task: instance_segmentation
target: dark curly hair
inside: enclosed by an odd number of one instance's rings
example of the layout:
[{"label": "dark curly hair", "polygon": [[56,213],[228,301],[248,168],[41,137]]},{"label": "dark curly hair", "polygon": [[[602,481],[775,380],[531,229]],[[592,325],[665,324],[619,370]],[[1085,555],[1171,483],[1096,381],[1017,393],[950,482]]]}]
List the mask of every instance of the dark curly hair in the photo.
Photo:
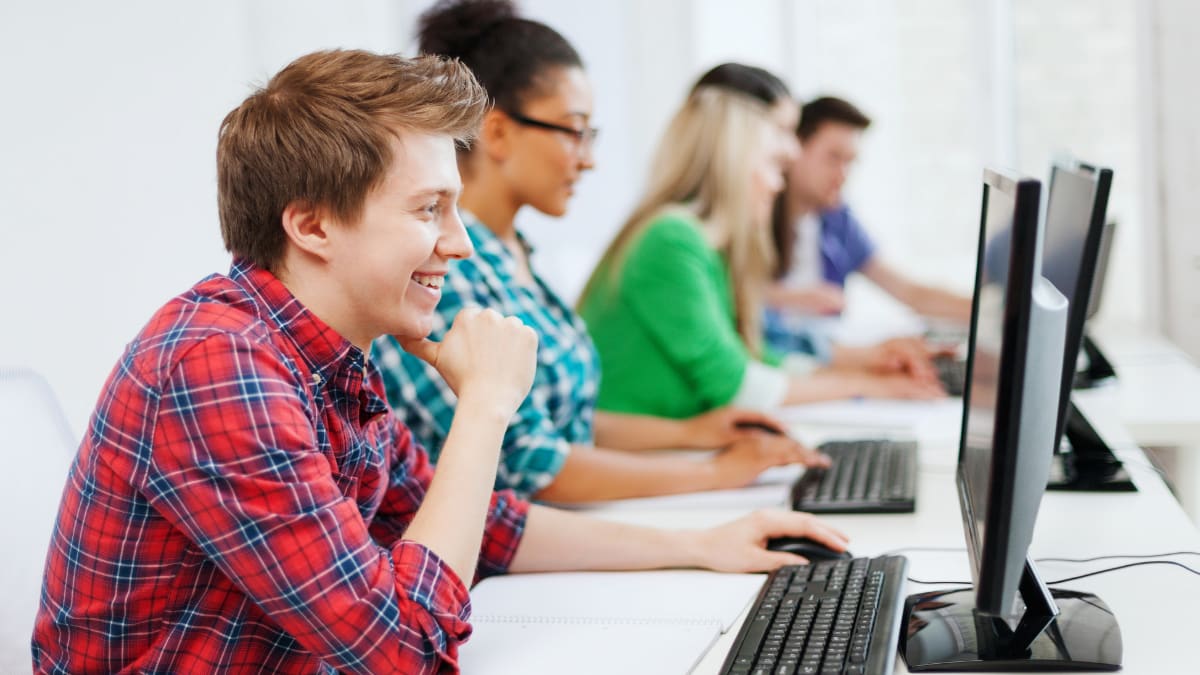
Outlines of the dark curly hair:
[{"label": "dark curly hair", "polygon": [[549,71],[557,67],[582,67],[582,61],[578,53],[563,36],[543,23],[519,17],[511,0],[442,0],[420,16],[418,35],[420,52],[459,59],[468,67],[485,89],[496,107],[507,112],[518,112],[525,102],[544,93],[550,84]]}]

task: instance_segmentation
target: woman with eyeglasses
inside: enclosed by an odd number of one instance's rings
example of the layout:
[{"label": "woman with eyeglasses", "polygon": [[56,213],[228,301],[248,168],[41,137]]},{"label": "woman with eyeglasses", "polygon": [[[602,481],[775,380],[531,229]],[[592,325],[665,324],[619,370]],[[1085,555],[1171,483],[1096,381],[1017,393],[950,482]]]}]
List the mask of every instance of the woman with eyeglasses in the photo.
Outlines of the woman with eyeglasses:
[{"label": "woman with eyeglasses", "polygon": [[685,418],[729,404],[764,409],[790,404],[863,396],[922,398],[942,395],[937,382],[902,372],[885,374],[817,368],[809,358],[784,358],[763,346],[763,302],[774,260],[769,224],[774,199],[783,186],[782,169],[797,148],[781,140],[781,128],[767,94],[708,75],[697,84],[670,123],[656,153],[646,192],[599,262],[580,299],[580,314],[586,319],[606,369],[597,403],[602,411]]},{"label": "woman with eyeglasses", "polygon": [[[545,501],[567,503],[686,492],[746,485],[769,466],[793,463],[824,464],[827,459],[782,434],[762,430],[780,428],[777,421],[757,413],[727,408],[684,420],[594,412],[601,368],[591,338],[579,317],[549,288],[531,264],[532,249],[516,225],[517,213],[526,205],[552,217],[565,215],[575,182],[593,166],[592,90],[576,50],[559,34],[544,24],[518,17],[510,1],[442,1],[420,18],[420,51],[457,58],[470,67],[494,101],[471,148],[460,150],[459,165],[463,180],[459,211],[476,252],[468,259],[451,261],[431,338],[439,340],[462,307],[484,306],[521,319],[539,334],[538,368],[530,395],[513,418],[505,437],[496,485]],[[395,339],[383,338],[375,344],[374,358],[383,373],[389,401],[436,460],[453,418],[455,399],[449,387],[430,366],[401,350]],[[631,452],[661,448],[719,448],[707,461],[676,454],[647,455]]]}]

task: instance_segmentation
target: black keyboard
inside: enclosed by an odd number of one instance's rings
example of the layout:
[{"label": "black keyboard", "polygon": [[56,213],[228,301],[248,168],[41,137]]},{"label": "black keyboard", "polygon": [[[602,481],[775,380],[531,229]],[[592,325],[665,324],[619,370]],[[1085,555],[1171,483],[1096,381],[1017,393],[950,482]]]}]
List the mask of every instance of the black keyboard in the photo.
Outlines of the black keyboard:
[{"label": "black keyboard", "polygon": [[933,362],[938,372],[939,379],[949,396],[962,396],[965,390],[966,372],[966,361],[958,357],[943,355],[935,358]]},{"label": "black keyboard", "polygon": [[884,675],[892,673],[897,654],[907,560],[898,556],[860,558],[784,567],[772,572],[750,611],[722,668],[722,674],[750,675],[803,674],[807,675],[833,673]]},{"label": "black keyboard", "polygon": [[830,469],[809,469],[793,484],[791,498],[793,510],[817,513],[912,513],[915,509],[916,477],[917,463],[915,442],[873,439],[869,440],[833,441],[822,444],[819,449],[833,459]]}]

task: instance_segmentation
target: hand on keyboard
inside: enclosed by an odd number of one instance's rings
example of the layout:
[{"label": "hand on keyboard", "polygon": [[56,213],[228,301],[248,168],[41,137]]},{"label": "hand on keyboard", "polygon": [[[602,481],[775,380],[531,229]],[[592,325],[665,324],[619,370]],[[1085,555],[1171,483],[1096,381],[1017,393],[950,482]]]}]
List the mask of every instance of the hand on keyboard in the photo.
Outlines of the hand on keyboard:
[{"label": "hand on keyboard", "polygon": [[932,399],[945,397],[946,393],[940,382],[935,379],[933,381],[919,380],[905,374],[873,375],[864,373],[862,387],[864,397],[872,398],[903,399]]},{"label": "hand on keyboard", "polygon": [[945,352],[943,348],[933,347],[920,337],[901,337],[887,340],[875,345],[860,347],[839,346],[835,349],[832,367],[841,369],[858,370],[877,375],[905,375],[917,381],[929,384],[937,382],[938,372],[933,363],[933,358]]},{"label": "hand on keyboard", "polygon": [[848,539],[844,533],[826,524],[811,514],[778,510],[760,510],[738,519],[713,528],[694,532],[694,543],[698,556],[695,565],[719,571],[747,573],[776,569],[785,565],[799,564],[805,560],[793,553],[766,550],[765,546],[767,539],[779,537],[806,537],[837,551],[845,551]]},{"label": "hand on keyboard", "polygon": [[764,470],[771,467],[798,463],[807,466],[826,467],[830,465],[830,459],[819,452],[788,437],[761,434],[742,438],[716,454],[712,459],[715,480],[713,488],[736,488],[748,485]]}]

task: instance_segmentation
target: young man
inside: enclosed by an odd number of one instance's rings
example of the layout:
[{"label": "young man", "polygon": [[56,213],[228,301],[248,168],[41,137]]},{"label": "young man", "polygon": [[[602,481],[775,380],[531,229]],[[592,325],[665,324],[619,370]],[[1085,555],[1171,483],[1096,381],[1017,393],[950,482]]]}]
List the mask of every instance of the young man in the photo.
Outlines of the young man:
[{"label": "young man", "polygon": [[775,223],[781,278],[772,288],[768,301],[777,308],[801,310],[813,314],[837,314],[844,307],[843,288],[846,277],[857,271],[920,314],[967,323],[970,312],[970,298],[912,280],[883,261],[862,226],[842,199],[841,191],[850,168],[857,157],[861,134],[870,124],[870,119],[849,102],[833,97],[821,97],[803,106],[797,132],[803,150],[787,174],[787,187],[777,213],[783,217]]},{"label": "young man", "polygon": [[[34,671],[61,673],[114,672],[430,672],[456,669],[457,647],[470,634],[467,582],[501,572],[691,566],[733,571],[763,570],[800,560],[761,548],[767,536],[802,534],[844,549],[844,536],[803,513],[763,512],[706,531],[670,532],[594,520],[528,504],[510,493],[491,493],[506,423],[530,388],[536,344],[531,329],[491,311],[464,310],[440,344],[426,341],[447,261],[472,253],[454,204],[461,188],[454,144],[468,140],[486,109],[487,97],[464,66],[432,57],[409,59],[353,51],[310,54],[293,62],[224,119],[217,144],[221,232],[234,260],[230,274],[210,276],[160,309],[129,346],[107,381],[67,482],[50,548],[32,646]],[[455,390],[459,406],[436,472],[385,404],[378,372],[365,356],[373,338],[397,334],[407,350],[429,361]]]}]

